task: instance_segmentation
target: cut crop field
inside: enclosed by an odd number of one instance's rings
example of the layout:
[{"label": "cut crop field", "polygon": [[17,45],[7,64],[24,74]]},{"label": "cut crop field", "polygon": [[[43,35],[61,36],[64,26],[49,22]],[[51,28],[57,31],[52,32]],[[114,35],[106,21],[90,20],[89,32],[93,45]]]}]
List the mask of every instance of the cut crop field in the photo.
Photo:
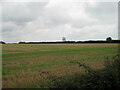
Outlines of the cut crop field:
[{"label": "cut crop field", "polygon": [[60,77],[69,75],[73,75],[77,73],[84,72],[84,69],[77,66],[79,65],[72,63],[70,63],[75,61],[88,64],[91,67],[95,69],[98,69],[103,67],[103,63],[105,58],[109,57],[113,57],[114,55],[118,54],[118,44],[94,44],[90,43],[92,44],[6,44],[2,45],[2,72],[3,88],[18,88],[25,87],[29,88],[34,87],[36,88],[44,86],[46,87],[49,85],[43,85],[44,80],[47,79],[48,76],[53,76]]}]

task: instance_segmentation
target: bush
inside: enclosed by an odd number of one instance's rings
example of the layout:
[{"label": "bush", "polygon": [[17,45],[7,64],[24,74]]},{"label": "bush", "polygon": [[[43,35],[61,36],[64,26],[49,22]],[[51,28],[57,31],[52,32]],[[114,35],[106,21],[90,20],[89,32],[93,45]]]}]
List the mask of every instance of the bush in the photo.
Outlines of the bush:
[{"label": "bush", "polygon": [[53,83],[53,87],[56,88],[84,88],[84,89],[88,88],[92,88],[100,90],[103,89],[108,88],[112,88],[116,89],[120,88],[120,71],[119,73],[120,68],[120,64],[119,55],[116,56],[111,59],[107,58],[105,61],[104,65],[105,67],[101,69],[97,70],[94,70],[85,64],[82,64],[78,62],[73,62],[79,64],[79,66],[85,68],[86,72],[87,73],[81,74],[77,74],[73,76],[64,77],[60,77],[58,78],[52,77],[51,80]]}]

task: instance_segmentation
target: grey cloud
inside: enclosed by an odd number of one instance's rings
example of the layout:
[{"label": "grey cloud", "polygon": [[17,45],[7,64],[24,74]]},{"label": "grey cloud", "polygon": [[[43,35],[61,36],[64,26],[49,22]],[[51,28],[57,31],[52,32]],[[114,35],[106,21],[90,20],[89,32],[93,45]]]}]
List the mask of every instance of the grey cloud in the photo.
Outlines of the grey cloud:
[{"label": "grey cloud", "polygon": [[5,21],[6,22],[10,21],[14,22],[19,25],[19,24],[23,24],[27,22],[32,21],[38,18],[40,14],[41,15],[43,12],[43,10],[42,10],[46,3],[4,3],[3,8],[3,23]]},{"label": "grey cloud", "polygon": [[73,25],[72,23],[73,27],[80,28],[87,26],[96,25],[102,25],[100,24],[105,25],[112,24],[116,24],[117,27],[118,14],[117,3],[118,2],[101,2],[97,3],[97,5],[93,6],[92,6],[88,4],[88,6],[86,3],[85,9],[84,7],[86,15],[92,20],[85,21],[84,19],[80,20],[78,20],[80,19],[76,20],[76,23],[73,19]]},{"label": "grey cloud", "polygon": [[100,23],[103,22],[103,24],[108,23],[106,24],[111,24],[116,23],[116,22],[118,18],[117,19],[118,13],[117,15],[118,11],[118,3],[116,2],[102,2],[98,3],[98,5],[92,8],[89,7],[89,5],[86,9],[85,7],[86,11],[86,13],[90,15],[92,17],[99,19]]}]

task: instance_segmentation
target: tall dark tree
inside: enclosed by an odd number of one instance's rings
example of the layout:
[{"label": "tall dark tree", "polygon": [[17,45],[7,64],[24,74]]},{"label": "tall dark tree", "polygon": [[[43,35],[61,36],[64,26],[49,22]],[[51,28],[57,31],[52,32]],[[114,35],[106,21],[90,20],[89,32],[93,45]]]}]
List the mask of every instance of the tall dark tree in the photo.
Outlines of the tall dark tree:
[{"label": "tall dark tree", "polygon": [[112,42],[112,38],[111,37],[107,37],[109,38],[106,38],[107,43],[108,42]]}]

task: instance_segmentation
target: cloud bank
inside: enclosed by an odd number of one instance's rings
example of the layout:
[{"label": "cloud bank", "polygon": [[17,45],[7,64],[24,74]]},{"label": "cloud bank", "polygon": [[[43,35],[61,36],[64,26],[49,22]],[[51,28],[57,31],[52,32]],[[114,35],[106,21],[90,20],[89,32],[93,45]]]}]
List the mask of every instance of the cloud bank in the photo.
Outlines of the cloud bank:
[{"label": "cloud bank", "polygon": [[109,36],[110,36],[114,39],[118,39],[118,6],[117,2],[64,2],[60,0],[52,1],[54,0],[48,0],[50,1],[37,3],[35,2],[26,2],[22,3],[16,2],[9,2],[3,3],[3,14],[2,12],[3,18],[2,16],[3,22],[2,21],[3,27],[2,33],[3,37],[3,41],[10,42],[29,41],[60,41],[62,37],[66,37],[68,41],[69,40],[96,40],[94,39],[104,40]]}]

